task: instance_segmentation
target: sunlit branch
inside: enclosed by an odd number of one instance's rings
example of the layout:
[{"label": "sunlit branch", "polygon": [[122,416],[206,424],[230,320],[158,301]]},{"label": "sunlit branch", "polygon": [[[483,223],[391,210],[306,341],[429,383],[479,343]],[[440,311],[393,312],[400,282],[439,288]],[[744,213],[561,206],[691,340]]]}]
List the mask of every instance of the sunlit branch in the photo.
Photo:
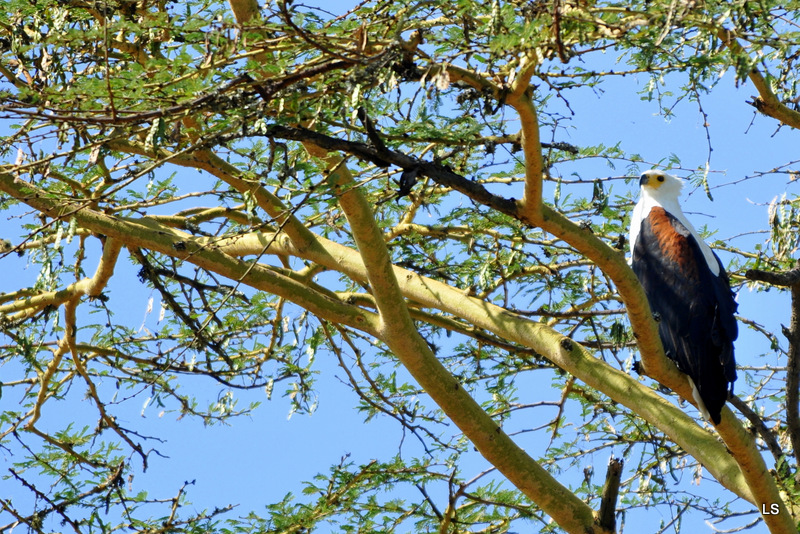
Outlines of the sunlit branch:
[{"label": "sunlit branch", "polygon": [[[795,129],[800,128],[800,112],[790,108],[779,100],[770,84],[767,80],[770,76],[765,77],[758,68],[754,67],[749,71],[748,76],[758,91],[758,96],[754,97],[751,103],[757,110]],[[713,28],[717,35],[733,54],[742,55],[747,55],[746,49],[739,43],[737,31],[720,26]]]},{"label": "sunlit branch", "polygon": [[286,298],[333,322],[340,322],[374,333],[377,325],[372,314],[354,308],[331,297],[308,288],[305,281],[295,279],[295,275],[290,271],[243,262],[216,249],[195,245],[191,235],[159,224],[146,218],[136,219],[113,217],[84,208],[77,209],[65,206],[46,195],[31,184],[0,172],[0,189],[47,214],[52,217],[59,217],[63,211],[70,211],[80,225],[97,233],[115,238],[127,247],[136,247],[148,249],[179,258],[229,278]]},{"label": "sunlit branch", "polygon": [[22,315],[36,313],[47,307],[56,307],[66,302],[85,295],[91,297],[99,296],[113,273],[114,267],[121,248],[121,243],[114,240],[108,240],[105,245],[102,258],[93,277],[80,280],[60,290],[28,295],[7,304],[0,306],[0,317],[11,322],[19,320]]},{"label": "sunlit branch", "polygon": [[372,210],[359,189],[352,187],[352,176],[340,157],[329,157],[329,179],[338,194],[339,202],[350,224],[381,319],[380,335],[416,380],[485,457],[516,486],[533,500],[567,531],[576,532],[590,528],[594,523],[594,513],[586,504],[554,478],[511,439],[455,379],[436,357],[425,340],[419,335],[406,306],[382,233],[375,222]]},{"label": "sunlit branch", "polygon": [[[565,351],[562,347],[562,335],[543,325],[528,320],[489,303],[466,296],[461,292],[443,283],[423,277],[411,271],[395,266],[395,275],[405,296],[423,306],[444,311],[521,345],[528,347],[640,415],[653,422],[672,439],[697,458],[725,486],[749,501],[750,494],[735,463],[729,460],[724,448],[713,436],[700,427],[682,411],[630,376],[614,369],[589,354],[578,345],[570,342],[571,350]],[[302,251],[291,248],[291,241],[251,234],[241,238],[239,245],[254,250],[258,245],[246,243],[252,240],[263,243],[270,242],[272,247],[290,247],[270,252],[299,256],[345,274],[356,280],[366,281],[366,273],[360,258],[349,248],[321,237],[317,237],[317,243],[325,252],[317,252],[315,248]],[[673,373],[676,385],[687,379],[661,353],[667,370]],[[630,270],[619,252],[608,249],[626,270]],[[654,338],[659,343],[655,322],[653,326]],[[685,394],[692,397],[687,383]],[[646,318],[653,321],[648,312]],[[636,280],[635,287],[641,288]]]}]

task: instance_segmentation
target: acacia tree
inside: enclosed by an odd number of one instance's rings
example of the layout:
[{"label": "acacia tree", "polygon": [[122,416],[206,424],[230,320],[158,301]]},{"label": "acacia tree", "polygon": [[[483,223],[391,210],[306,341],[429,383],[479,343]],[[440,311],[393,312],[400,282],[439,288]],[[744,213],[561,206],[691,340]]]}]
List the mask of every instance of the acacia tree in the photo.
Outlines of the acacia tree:
[{"label": "acacia tree", "polygon": [[[797,533],[800,420],[798,416],[798,314],[786,330],[788,344],[764,331],[762,353],[777,352],[789,363],[747,371],[716,428],[696,418],[687,379],[665,357],[643,291],[625,261],[630,194],[615,195],[601,173],[566,181],[560,169],[579,160],[620,163],[634,176],[642,162],[615,147],[571,145],[559,137],[570,95],[595,90],[612,77],[633,73],[651,77],[656,88],[668,77],[673,98],[702,98],[728,69],[759,92],[751,104],[786,127],[800,128],[796,103],[797,5],[766,2],[635,2],[626,4],[582,2],[366,1],[342,15],[291,2],[106,2],[10,0],[0,19],[3,137],[2,210],[23,222],[23,236],[4,235],[4,264],[23,254],[39,271],[37,279],[0,296],[3,349],[2,448],[11,465],[4,474],[0,530],[148,531],[209,530],[304,532],[327,523],[349,531],[507,532],[530,520],[543,531],[615,532],[626,513],[653,506],[677,517],[662,528],[678,530],[684,512],[726,518],[736,505],[772,532]],[[356,406],[369,418],[391,418],[411,437],[402,454],[363,465],[342,462],[307,488],[309,496],[269,504],[265,513],[188,512],[184,487],[173,498],[153,497],[127,479],[155,461],[153,439],[118,421],[117,412],[148,397],[179,416],[221,421],[246,412],[234,403],[240,390],[283,388],[296,411],[312,410],[316,351],[338,361]],[[797,271],[791,271],[795,201],[787,198],[772,217],[772,248],[727,251],[734,279],[791,289],[793,309],[800,305]],[[123,313],[115,297],[127,284],[146,284],[160,298],[162,318],[145,331]],[[93,407],[94,428],[45,420],[74,391],[83,392]],[[620,450],[604,476],[577,478],[583,453]],[[473,446],[497,470],[493,481],[459,469]],[[538,439],[550,444],[535,456],[509,434],[539,421]],[[204,409],[185,382],[199,378],[219,391],[218,401]],[[588,68],[605,51],[615,51],[616,65]],[[694,492],[688,480],[705,471],[715,479]],[[439,503],[425,488],[437,484],[448,488],[449,498]],[[517,390],[526,379],[553,387]],[[390,488],[411,488],[394,499]]]}]

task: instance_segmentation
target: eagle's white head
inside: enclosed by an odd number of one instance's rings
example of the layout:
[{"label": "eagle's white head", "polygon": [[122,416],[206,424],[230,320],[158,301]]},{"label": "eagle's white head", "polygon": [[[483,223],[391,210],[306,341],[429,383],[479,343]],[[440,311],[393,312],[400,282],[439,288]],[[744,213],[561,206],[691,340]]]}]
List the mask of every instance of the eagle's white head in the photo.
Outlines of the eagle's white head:
[{"label": "eagle's white head", "polygon": [[644,172],[641,176],[639,181],[642,195],[656,200],[659,204],[676,202],[680,194],[683,187],[683,180],[675,176],[666,173],[660,170],[653,169]]}]

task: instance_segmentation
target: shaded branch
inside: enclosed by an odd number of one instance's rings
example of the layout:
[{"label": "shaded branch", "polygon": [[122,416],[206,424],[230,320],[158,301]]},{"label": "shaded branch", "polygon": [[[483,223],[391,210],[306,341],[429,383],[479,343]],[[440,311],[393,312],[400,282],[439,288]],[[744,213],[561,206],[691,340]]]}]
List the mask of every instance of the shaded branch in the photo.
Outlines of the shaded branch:
[{"label": "shaded branch", "polygon": [[18,522],[0,527],[0,532],[13,530],[19,523],[25,523],[32,531],[36,530],[35,526],[40,522],[42,517],[54,512],[61,516],[63,521],[70,524],[76,532],[81,532],[77,524],[65,514],[66,508],[80,503],[87,497],[108,491],[109,493],[115,491],[124,481],[122,477],[126,466],[124,461],[118,464],[109,474],[107,479],[86,491],[55,501],[30,482],[25,479],[15,469],[8,469],[12,476],[24,486],[32,491],[37,497],[48,505],[37,509],[34,514],[24,517],[14,512],[10,505],[10,501],[0,499],[0,503],[4,504],[4,508],[13,514]]},{"label": "shaded branch", "polygon": [[800,267],[788,271],[780,272],[765,271],[753,269],[747,270],[745,274],[745,278],[752,281],[764,282],[771,285],[783,287],[791,287],[800,284]]},{"label": "shaded branch", "polygon": [[[419,174],[429,177],[441,185],[458,190],[477,202],[509,215],[515,216],[517,211],[516,201],[492,194],[483,186],[452,171],[445,166],[434,162],[427,162],[400,152],[380,148],[363,143],[339,139],[301,127],[290,127],[279,125],[270,125],[262,135],[277,138],[311,143],[327,151],[341,151],[371,162],[381,167],[394,165],[405,170],[417,169]],[[249,135],[260,135],[254,131]]]},{"label": "shaded branch", "polygon": [[[192,317],[191,310],[185,310],[183,305],[179,302],[159,279],[163,274],[151,264],[141,250],[132,248],[130,254],[143,266],[139,273],[141,278],[149,281],[160,294],[164,304],[169,307],[173,314],[183,322],[192,332],[195,339],[202,345],[218,355],[232,369],[234,365],[230,357],[226,352],[221,341],[209,336],[198,320]],[[173,277],[178,277],[177,272]]]},{"label": "shaded branch", "polygon": [[601,503],[597,521],[599,526],[604,529],[612,532],[616,532],[616,506],[624,460],[612,457],[609,461],[605,482],[602,492]]},{"label": "shaded branch", "polygon": [[748,280],[763,282],[772,285],[789,288],[791,295],[791,313],[789,327],[783,326],[783,333],[789,343],[787,354],[786,394],[786,420],[796,465],[800,466],[800,267],[783,272],[773,272],[757,270],[748,270],[745,275]]}]

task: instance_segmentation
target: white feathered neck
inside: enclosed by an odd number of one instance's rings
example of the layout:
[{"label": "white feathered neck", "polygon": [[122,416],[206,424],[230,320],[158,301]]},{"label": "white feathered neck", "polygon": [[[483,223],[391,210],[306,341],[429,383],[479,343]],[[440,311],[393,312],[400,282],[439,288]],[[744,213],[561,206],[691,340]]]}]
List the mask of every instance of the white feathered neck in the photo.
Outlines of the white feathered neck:
[{"label": "white feathered neck", "polygon": [[704,241],[683,212],[678,199],[684,184],[682,179],[659,170],[650,170],[643,173],[640,179],[640,198],[633,211],[631,220],[630,233],[630,246],[632,251],[638,237],[642,222],[648,215],[653,207],[660,207],[680,221],[689,231],[698,243],[709,268],[715,276],[719,275],[720,267],[712,251]]}]

